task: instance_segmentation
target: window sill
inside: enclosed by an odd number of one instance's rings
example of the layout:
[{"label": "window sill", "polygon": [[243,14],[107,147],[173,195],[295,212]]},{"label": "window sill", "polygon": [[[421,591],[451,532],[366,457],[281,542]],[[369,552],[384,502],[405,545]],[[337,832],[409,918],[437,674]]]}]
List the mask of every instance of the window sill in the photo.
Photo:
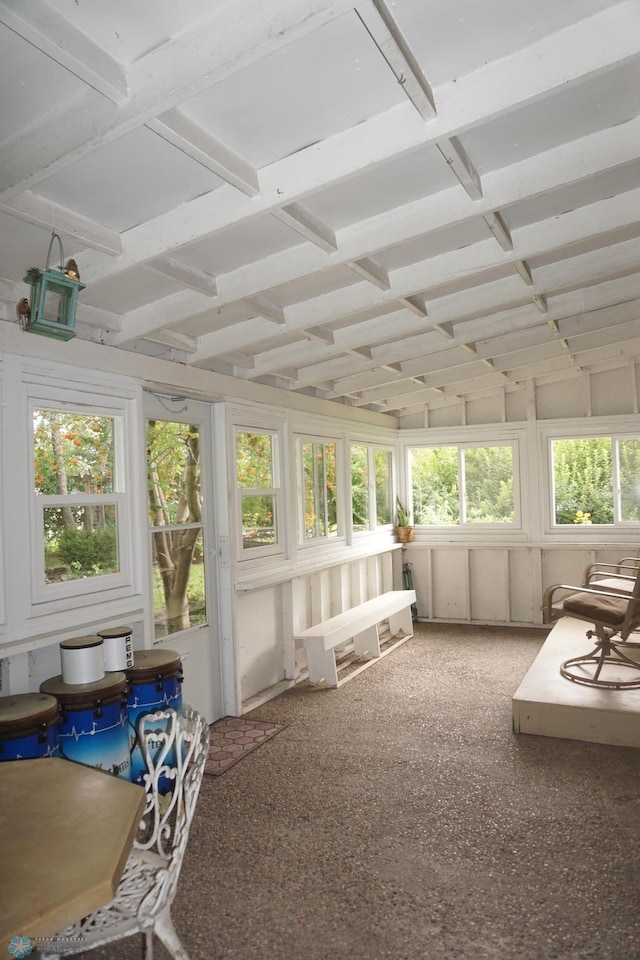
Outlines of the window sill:
[{"label": "window sill", "polygon": [[377,539],[375,544],[350,546],[346,544],[339,549],[323,553],[320,557],[316,554],[304,558],[271,565],[268,570],[240,571],[236,572],[235,588],[237,592],[244,592],[279,584],[315,572],[384,553],[400,550],[403,545],[392,540],[384,541]]}]

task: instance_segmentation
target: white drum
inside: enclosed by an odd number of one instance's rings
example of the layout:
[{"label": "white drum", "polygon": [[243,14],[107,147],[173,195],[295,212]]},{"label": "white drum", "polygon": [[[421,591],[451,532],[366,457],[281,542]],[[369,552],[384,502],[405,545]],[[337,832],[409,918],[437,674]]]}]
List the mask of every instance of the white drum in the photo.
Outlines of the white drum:
[{"label": "white drum", "polygon": [[133,666],[134,661],[132,645],[132,627],[122,626],[98,631],[98,636],[102,638],[104,643],[104,656],[105,670],[109,672],[124,671]]},{"label": "white drum", "polygon": [[72,685],[90,683],[103,680],[105,676],[104,651],[104,646],[102,637],[95,635],[74,638],[60,642],[62,680],[64,684]]}]

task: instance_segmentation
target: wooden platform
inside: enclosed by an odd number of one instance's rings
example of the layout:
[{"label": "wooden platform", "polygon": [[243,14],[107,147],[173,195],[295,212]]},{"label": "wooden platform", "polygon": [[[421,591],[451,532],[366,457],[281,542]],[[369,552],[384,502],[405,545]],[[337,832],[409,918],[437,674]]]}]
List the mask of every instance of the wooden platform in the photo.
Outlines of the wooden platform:
[{"label": "wooden platform", "polygon": [[[568,658],[588,651],[591,641],[586,638],[587,623],[564,617],[554,626],[537,657],[512,699],[514,732],[626,746],[640,747],[640,689],[628,690],[601,689],[584,686],[564,679],[559,672],[560,663]],[[629,670],[620,669],[619,675],[622,679],[629,680]],[[634,657],[640,659],[640,649],[632,651]]]}]

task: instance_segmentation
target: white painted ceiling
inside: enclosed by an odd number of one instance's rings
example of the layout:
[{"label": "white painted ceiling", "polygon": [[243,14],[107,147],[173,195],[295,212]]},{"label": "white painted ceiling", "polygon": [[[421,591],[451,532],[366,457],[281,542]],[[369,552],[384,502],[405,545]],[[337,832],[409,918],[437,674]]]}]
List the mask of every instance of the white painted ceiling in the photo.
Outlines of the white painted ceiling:
[{"label": "white painted ceiling", "polygon": [[627,364],[640,357],[640,0],[365,0],[360,4],[326,0],[7,0],[0,7],[0,318],[16,323],[16,301],[29,292],[22,279],[29,266],[44,266],[52,229],[78,263],[85,289],[79,296],[77,335],[103,343],[398,416],[413,415],[455,399],[497,395],[535,383]]}]

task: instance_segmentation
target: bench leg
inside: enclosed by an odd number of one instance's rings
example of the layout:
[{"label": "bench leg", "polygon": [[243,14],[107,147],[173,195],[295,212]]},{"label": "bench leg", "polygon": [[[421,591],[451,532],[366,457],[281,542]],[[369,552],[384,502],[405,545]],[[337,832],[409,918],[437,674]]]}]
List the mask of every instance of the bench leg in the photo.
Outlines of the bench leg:
[{"label": "bench leg", "polygon": [[354,651],[357,657],[362,657],[368,654],[373,657],[379,657],[381,652],[380,649],[378,629],[377,624],[354,636],[353,641]]},{"label": "bench leg", "polygon": [[325,651],[319,641],[313,641],[305,640],[304,643],[307,659],[309,674],[309,681],[312,683],[319,683],[324,680],[329,686],[338,687],[337,669],[335,657],[333,649]]},{"label": "bench leg", "polygon": [[406,635],[411,636],[413,633],[413,625],[411,611],[411,606],[408,607],[389,617],[389,628],[392,635],[396,635],[401,631]]}]

